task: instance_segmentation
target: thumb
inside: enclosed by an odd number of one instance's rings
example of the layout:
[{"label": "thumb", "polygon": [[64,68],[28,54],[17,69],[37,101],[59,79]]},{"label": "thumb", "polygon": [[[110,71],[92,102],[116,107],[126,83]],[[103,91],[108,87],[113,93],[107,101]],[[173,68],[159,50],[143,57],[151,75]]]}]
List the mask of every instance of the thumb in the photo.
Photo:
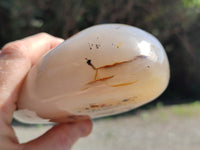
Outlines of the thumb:
[{"label": "thumb", "polygon": [[91,132],[92,128],[92,122],[89,120],[83,120],[85,121],[74,122],[76,123],[60,124],[55,126],[43,135],[40,137],[36,139],[25,144],[24,145],[24,150],[36,150],[34,149],[41,150],[47,149],[50,150],[70,150],[75,142],[81,137],[85,137],[86,136]]}]

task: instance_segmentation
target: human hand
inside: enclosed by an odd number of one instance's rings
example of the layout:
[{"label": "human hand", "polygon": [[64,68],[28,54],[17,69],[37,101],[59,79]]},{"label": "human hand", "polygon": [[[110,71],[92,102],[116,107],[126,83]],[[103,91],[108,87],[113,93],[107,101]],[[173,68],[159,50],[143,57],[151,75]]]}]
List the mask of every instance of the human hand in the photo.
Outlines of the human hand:
[{"label": "human hand", "polygon": [[12,42],[5,45],[0,52],[0,150],[42,150],[46,149],[51,150],[70,150],[74,143],[81,137],[87,136],[91,132],[92,128],[92,124],[90,120],[87,120],[74,123],[59,124],[55,126],[46,133],[40,137],[32,141],[23,144],[19,144],[14,132],[10,124],[12,120],[14,112],[16,108],[16,104],[22,83],[26,75],[30,69],[38,60],[41,56],[55,47],[64,40],[52,36],[45,33],[41,33],[26,38],[24,39]]}]

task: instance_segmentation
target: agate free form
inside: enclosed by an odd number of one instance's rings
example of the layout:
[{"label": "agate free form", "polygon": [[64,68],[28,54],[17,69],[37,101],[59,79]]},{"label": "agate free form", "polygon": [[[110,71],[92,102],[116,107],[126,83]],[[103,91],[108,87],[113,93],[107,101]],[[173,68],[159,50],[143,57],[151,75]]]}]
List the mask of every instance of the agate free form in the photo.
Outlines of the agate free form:
[{"label": "agate free form", "polygon": [[93,118],[111,115],[127,111],[144,104],[156,98],[164,91],[168,84],[169,78],[169,66],[166,54],[160,42],[152,35],[138,28],[121,24],[105,24],[103,25],[97,25],[86,29],[73,36],[45,55],[41,59],[30,71],[27,76],[23,85],[19,100],[17,105],[18,109],[15,113],[15,118],[24,122],[36,123],[43,122],[66,122],[89,117]]}]

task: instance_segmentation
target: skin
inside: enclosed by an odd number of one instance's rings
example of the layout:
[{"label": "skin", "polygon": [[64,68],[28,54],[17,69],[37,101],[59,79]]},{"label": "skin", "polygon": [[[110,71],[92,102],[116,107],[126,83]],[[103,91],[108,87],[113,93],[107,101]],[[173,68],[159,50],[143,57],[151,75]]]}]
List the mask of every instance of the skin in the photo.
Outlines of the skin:
[{"label": "skin", "polygon": [[5,150],[42,150],[46,149],[51,150],[70,150],[74,143],[81,137],[88,136],[92,129],[92,124],[91,120],[85,120],[74,123],[59,124],[55,126],[43,135],[38,138],[27,143],[19,144],[19,143],[11,126],[10,125],[13,117],[13,113],[16,109],[16,104],[20,91],[21,86],[26,75],[29,71],[31,67],[35,64],[42,55],[49,51],[53,48],[60,44],[64,40],[59,38],[54,37],[46,33],[41,33],[19,40],[9,43],[4,46],[0,52],[0,149]]}]

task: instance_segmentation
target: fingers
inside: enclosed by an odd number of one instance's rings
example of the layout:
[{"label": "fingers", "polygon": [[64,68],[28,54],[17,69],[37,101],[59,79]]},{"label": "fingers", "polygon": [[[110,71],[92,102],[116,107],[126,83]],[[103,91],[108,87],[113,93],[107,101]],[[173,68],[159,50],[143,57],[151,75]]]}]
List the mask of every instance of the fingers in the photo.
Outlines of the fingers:
[{"label": "fingers", "polygon": [[92,124],[90,120],[84,120],[86,121],[75,122],[77,123],[66,124],[62,124],[55,126],[42,136],[37,139],[25,144],[24,145],[24,150],[36,150],[34,149],[41,150],[47,149],[50,150],[70,150],[73,144],[81,137],[87,136],[91,131],[92,129]]},{"label": "fingers", "polygon": [[23,80],[30,69],[31,66],[36,63],[39,58],[54,47],[61,43],[63,40],[52,36],[45,33],[41,33],[23,39],[6,44],[2,49],[1,53],[0,54],[0,115],[1,119],[2,119],[9,124],[11,122],[12,118],[13,111],[16,109],[15,103],[16,103],[20,88],[21,85]]}]

